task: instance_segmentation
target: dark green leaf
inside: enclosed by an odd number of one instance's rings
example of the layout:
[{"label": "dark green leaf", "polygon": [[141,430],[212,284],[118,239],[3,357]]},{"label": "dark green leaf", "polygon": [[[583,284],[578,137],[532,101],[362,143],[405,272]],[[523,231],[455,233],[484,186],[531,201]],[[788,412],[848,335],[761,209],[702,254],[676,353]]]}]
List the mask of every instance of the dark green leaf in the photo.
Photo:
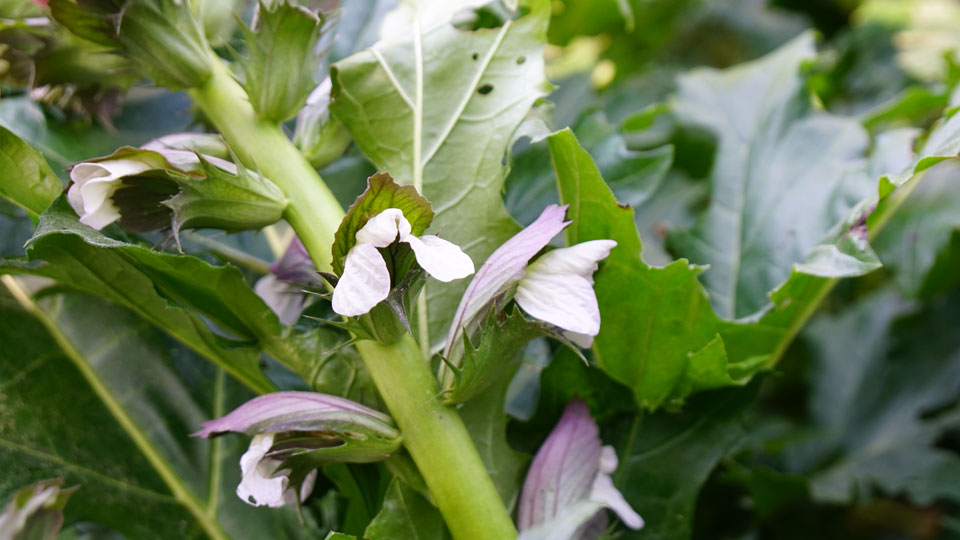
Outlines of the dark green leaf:
[{"label": "dark green leaf", "polygon": [[810,409],[817,435],[809,444],[792,448],[792,470],[810,474],[813,497],[832,504],[868,498],[874,485],[890,495],[905,494],[921,506],[943,498],[960,501],[960,458],[955,453],[937,446],[937,440],[946,430],[960,428],[960,410],[955,403],[960,386],[960,340],[952,329],[960,318],[957,292],[938,299],[927,309],[917,313],[890,291],[882,291],[837,316],[822,315],[811,324],[806,336],[817,352]]},{"label": "dark green leaf", "polygon": [[349,208],[335,235],[333,250],[333,268],[338,275],[342,273],[344,261],[349,251],[356,243],[356,234],[366,223],[371,218],[389,208],[399,208],[411,225],[412,235],[421,235],[434,219],[434,212],[430,203],[411,186],[399,186],[388,173],[377,173],[369,178],[366,189]]},{"label": "dark green leaf", "polygon": [[391,483],[383,502],[383,507],[364,532],[364,537],[373,540],[442,540],[450,537],[439,511],[427,501],[415,490],[395,478]]},{"label": "dark green leaf", "polygon": [[[117,241],[79,223],[65,203],[61,202],[49,209],[43,216],[28,250],[28,257],[49,263],[30,271],[56,279],[63,284],[120,303],[184,342],[203,356],[219,364],[254,390],[265,393],[273,388],[258,367],[260,348],[298,372],[305,372],[312,363],[312,358],[302,354],[286,338],[286,331],[275,315],[253,291],[238,270],[229,266],[215,267],[195,257],[153,251],[143,246]],[[200,317],[182,306],[196,309],[233,334],[233,340],[214,334]]]},{"label": "dark green leaf", "polygon": [[121,532],[128,538],[161,539],[249,537],[304,538],[311,534],[298,523],[293,509],[280,512],[250,508],[232,494],[239,479],[239,456],[247,441],[224,439],[212,443],[187,437],[204,421],[250,397],[246,392],[238,393],[229,380],[124,309],[84,295],[49,295],[32,308],[42,323],[24,311],[6,294],[0,296],[3,348],[0,352],[6,422],[0,425],[0,462],[5,473],[0,480],[0,500],[22,485],[42,478],[63,477],[67,485],[80,485],[65,511],[68,522],[93,522]]},{"label": "dark green leaf", "polygon": [[615,477],[616,484],[634,509],[644,518],[646,525],[641,531],[625,533],[624,538],[667,540],[681,540],[689,538],[693,527],[693,510],[699,491],[718,462],[732,450],[744,435],[743,414],[753,397],[754,391],[733,389],[700,395],[679,415],[661,412],[637,421],[635,431],[618,453],[622,463]]}]

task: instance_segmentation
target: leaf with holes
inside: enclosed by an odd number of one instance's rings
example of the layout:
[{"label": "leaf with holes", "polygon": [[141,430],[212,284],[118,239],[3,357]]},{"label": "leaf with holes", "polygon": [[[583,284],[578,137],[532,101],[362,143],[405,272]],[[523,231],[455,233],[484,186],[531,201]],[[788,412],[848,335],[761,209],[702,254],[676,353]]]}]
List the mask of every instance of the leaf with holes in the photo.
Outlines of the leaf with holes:
[{"label": "leaf with holes", "polygon": [[[412,184],[430,200],[436,213],[432,229],[446,239],[461,246],[476,263],[484,259],[518,228],[505,210],[501,197],[505,173],[502,161],[512,134],[535,101],[550,89],[543,72],[543,51],[550,6],[546,0],[532,0],[525,15],[508,20],[498,27],[467,31],[445,24],[411,35],[406,39],[377,44],[332,66],[333,112],[345,125],[360,148],[375,165],[403,184]],[[429,303],[429,342],[439,347],[467,282],[430,283],[426,286]]]}]

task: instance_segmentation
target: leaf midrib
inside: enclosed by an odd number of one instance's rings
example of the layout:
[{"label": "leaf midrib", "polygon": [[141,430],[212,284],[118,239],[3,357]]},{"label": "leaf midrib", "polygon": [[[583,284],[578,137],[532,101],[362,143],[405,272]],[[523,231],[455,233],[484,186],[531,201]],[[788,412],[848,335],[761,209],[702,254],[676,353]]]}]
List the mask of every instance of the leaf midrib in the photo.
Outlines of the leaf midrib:
[{"label": "leaf midrib", "polygon": [[0,278],[20,305],[39,320],[66,356],[81,374],[94,392],[171,491],[174,499],[184,506],[194,517],[209,537],[215,540],[228,540],[229,538],[218,523],[207,512],[141,430],[82,355],[69,340],[56,323],[33,299],[19,284],[15,278],[9,275],[4,275]]}]

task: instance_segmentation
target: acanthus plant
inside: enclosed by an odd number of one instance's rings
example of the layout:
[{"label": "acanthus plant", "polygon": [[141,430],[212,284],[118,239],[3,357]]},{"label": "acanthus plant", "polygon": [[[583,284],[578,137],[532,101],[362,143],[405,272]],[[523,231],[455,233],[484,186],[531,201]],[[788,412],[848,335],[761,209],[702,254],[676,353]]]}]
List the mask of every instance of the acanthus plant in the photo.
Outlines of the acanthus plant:
[{"label": "acanthus plant", "polygon": [[[210,133],[163,129],[116,142],[100,156],[76,155],[59,176],[46,160],[63,158],[15,125],[0,128],[2,194],[34,231],[23,252],[3,261],[4,366],[12,398],[0,400],[11,421],[0,424],[1,494],[13,496],[0,520],[10,538],[41,526],[50,539],[63,524],[135,538],[326,538],[591,539],[612,536],[686,538],[698,487],[737,441],[674,441],[680,467],[656,469],[657,440],[696,393],[695,425],[738,426],[758,374],[772,370],[838,279],[867,274],[881,265],[869,242],[928,168],[959,153],[958,118],[947,113],[914,149],[915,131],[872,142],[859,121],[826,113],[809,94],[808,65],[816,56],[811,34],[802,34],[769,56],[727,71],[699,70],[680,77],[670,103],[643,109],[604,136],[552,126],[544,54],[553,6],[546,0],[477,2],[403,1],[379,18],[347,1],[340,11],[321,12],[288,0],[225,3],[179,0],[50,0],[19,21],[3,20],[4,53],[14,61],[49,62],[30,39],[58,40],[120,66],[123,73],[189,97]],[[690,257],[654,267],[644,260],[637,225],[671,162],[672,146],[632,150],[625,140],[656,141],[663,124],[712,132],[711,199],[688,231],[672,230],[664,249]],[[545,350],[554,363],[531,385],[529,354]],[[525,137],[539,168],[532,174],[512,152]],[[518,224],[503,200],[536,199],[512,214],[534,218]],[[224,239],[191,228],[237,233]],[[110,88],[115,93],[133,84],[125,77]]]}]

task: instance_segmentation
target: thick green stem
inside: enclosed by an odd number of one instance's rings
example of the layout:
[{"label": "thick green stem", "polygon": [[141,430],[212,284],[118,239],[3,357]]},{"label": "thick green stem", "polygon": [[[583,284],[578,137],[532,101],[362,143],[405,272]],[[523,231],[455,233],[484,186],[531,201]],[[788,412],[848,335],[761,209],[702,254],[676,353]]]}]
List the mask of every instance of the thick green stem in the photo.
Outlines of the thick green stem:
[{"label": "thick green stem", "polygon": [[387,345],[372,341],[360,341],[357,346],[382,396],[403,434],[404,444],[416,463],[455,539],[511,539],[516,537],[516,530],[458,413],[439,398],[435,379],[412,336],[406,334],[396,343]]},{"label": "thick green stem", "polygon": [[[398,343],[386,345],[371,341],[360,341],[357,346],[388,408],[401,429],[405,445],[415,461],[451,531],[457,540],[515,538],[516,530],[458,413],[443,404],[438,395],[435,379],[412,336],[406,334]],[[287,195],[290,204],[284,216],[297,233],[319,269],[329,271],[334,233],[344,215],[342,208],[316,172],[277,126],[259,118],[240,87],[222,63],[216,61],[211,77],[204,85],[191,91],[192,96],[243,163],[275,182]]]},{"label": "thick green stem", "polygon": [[258,117],[242,87],[235,81],[223,63],[215,60],[210,78],[201,87],[191,90],[192,97],[218,129],[230,147],[244,164],[270,179],[282,189],[290,200],[284,216],[297,233],[319,270],[330,271],[332,256],[331,250],[333,235],[344,216],[342,207],[313,168],[277,125]]}]

